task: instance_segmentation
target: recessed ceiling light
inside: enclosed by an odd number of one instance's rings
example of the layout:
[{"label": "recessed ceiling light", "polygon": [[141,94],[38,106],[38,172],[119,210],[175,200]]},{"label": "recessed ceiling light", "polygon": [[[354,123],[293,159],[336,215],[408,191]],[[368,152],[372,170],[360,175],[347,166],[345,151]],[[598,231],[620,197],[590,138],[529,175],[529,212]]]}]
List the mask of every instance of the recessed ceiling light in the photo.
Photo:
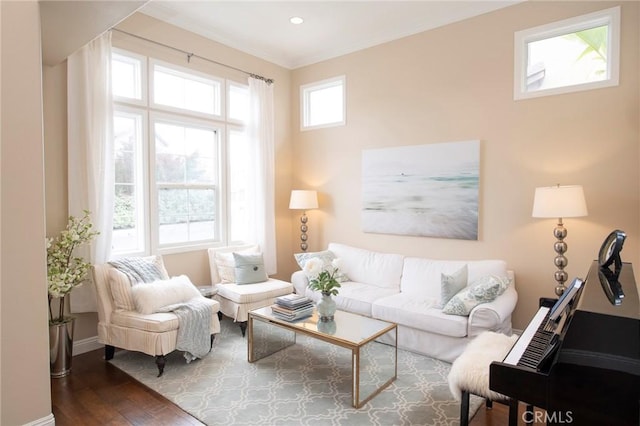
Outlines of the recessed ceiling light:
[{"label": "recessed ceiling light", "polygon": [[290,18],[290,22],[295,25],[298,25],[303,23],[304,21],[304,19],[300,17],[296,16]]}]

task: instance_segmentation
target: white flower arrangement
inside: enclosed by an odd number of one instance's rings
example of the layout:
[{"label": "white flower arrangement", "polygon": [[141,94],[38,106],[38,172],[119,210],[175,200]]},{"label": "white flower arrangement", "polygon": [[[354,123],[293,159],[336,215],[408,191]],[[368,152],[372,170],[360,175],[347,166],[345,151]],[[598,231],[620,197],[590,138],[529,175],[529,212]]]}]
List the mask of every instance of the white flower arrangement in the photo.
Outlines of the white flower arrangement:
[{"label": "white flower arrangement", "polygon": [[337,278],[339,270],[342,264],[341,259],[333,259],[330,266],[325,269],[323,261],[318,258],[310,258],[305,264],[303,269],[307,277],[309,277],[309,287],[322,293],[328,295],[337,295],[341,285]]},{"label": "white flower arrangement", "polygon": [[[82,284],[86,279],[90,264],[81,257],[74,256],[74,252],[77,247],[89,243],[99,232],[93,230],[93,226],[90,220],[90,213],[85,210],[83,218],[69,217],[66,229],[62,231],[57,238],[47,238],[47,276],[50,323],[58,323],[65,322],[64,313],[64,298],[74,288]],[[51,306],[52,298],[60,298],[58,314],[54,317]]]}]

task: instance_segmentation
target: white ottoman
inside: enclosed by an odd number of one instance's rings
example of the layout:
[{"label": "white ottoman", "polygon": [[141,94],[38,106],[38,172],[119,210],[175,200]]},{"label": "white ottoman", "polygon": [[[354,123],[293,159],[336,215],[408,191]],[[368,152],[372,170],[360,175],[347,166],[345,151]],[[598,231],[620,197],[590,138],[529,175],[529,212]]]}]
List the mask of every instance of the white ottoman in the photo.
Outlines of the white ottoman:
[{"label": "white ottoman", "polygon": [[487,331],[482,333],[469,343],[463,352],[453,363],[448,378],[449,385],[451,393],[456,399],[461,401],[460,426],[468,426],[469,395],[473,394],[483,397],[487,400],[487,407],[491,408],[491,400],[506,403],[510,406],[509,425],[517,424],[518,402],[491,390],[489,386],[489,367],[492,361],[502,361],[513,346],[517,339],[516,335],[509,336],[499,333]]}]

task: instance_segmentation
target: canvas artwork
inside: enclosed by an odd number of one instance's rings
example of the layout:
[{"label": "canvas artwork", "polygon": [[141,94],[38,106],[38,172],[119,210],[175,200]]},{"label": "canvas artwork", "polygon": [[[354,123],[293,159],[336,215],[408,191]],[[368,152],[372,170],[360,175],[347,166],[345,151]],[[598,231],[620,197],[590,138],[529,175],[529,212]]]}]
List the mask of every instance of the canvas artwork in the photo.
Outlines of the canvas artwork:
[{"label": "canvas artwork", "polygon": [[364,150],[362,161],[362,226],[364,232],[474,240],[478,240],[478,206],[479,192],[480,140],[431,144],[379,149]]}]

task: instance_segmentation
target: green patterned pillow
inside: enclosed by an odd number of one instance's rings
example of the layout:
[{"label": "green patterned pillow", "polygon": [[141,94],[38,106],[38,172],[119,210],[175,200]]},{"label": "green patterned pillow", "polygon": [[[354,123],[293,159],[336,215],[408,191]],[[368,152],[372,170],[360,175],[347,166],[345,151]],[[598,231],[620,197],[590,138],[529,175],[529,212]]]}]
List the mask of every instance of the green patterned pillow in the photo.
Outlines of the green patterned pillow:
[{"label": "green patterned pillow", "polygon": [[476,306],[482,303],[487,303],[493,301],[505,291],[510,283],[510,280],[506,277],[501,277],[494,275],[488,275],[480,278],[473,283],[468,287],[459,292],[447,302],[442,311],[443,313],[448,314],[464,316],[468,316],[472,309]]},{"label": "green patterned pillow", "polygon": [[[309,259],[316,258],[320,259],[322,263],[323,270],[327,270],[331,268],[332,262],[336,257],[334,253],[328,250],[327,251],[296,253],[294,256],[300,268],[303,270],[306,263]],[[342,282],[349,281],[349,279],[345,272],[346,271],[339,270],[336,278],[338,282]]]},{"label": "green patterned pillow", "polygon": [[440,302],[437,307],[442,308],[448,303],[450,299],[467,286],[468,274],[468,266],[464,265],[461,269],[449,275],[445,274],[441,274],[441,295]]}]

